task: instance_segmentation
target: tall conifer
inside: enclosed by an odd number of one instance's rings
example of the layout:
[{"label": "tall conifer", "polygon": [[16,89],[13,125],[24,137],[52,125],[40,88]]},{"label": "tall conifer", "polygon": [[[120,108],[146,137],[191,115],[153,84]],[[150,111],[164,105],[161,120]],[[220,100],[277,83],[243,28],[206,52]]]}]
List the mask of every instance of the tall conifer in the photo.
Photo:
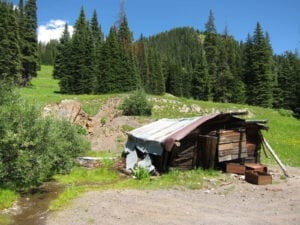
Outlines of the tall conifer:
[{"label": "tall conifer", "polygon": [[87,19],[86,18],[85,13],[83,8],[81,8],[80,14],[75,24],[74,28],[75,28],[71,43],[71,53],[70,57],[71,61],[71,65],[69,69],[71,93],[78,94],[87,93],[91,93],[94,88],[93,86],[95,82],[94,78],[94,60],[93,56],[94,52],[94,48],[91,31],[90,31]]},{"label": "tall conifer", "polygon": [[120,48],[117,39],[117,33],[116,28],[117,27],[113,26],[110,29],[109,34],[102,48],[101,55],[100,66],[101,70],[100,71],[100,75],[98,79],[97,92],[100,93],[115,93],[120,91],[119,89],[120,83],[118,83],[118,76],[120,69],[121,62],[120,53]]},{"label": "tall conifer", "polygon": [[[36,0],[28,0],[25,6],[24,11],[24,15],[22,15],[22,9],[21,7],[20,13],[20,17],[25,20],[20,24],[22,33],[21,48],[23,58],[22,61],[22,65],[23,69],[22,74],[22,85],[26,85],[30,82],[31,78],[37,76],[38,65],[37,44],[38,46],[37,39],[37,35],[36,31],[37,27],[37,9]],[[22,7],[22,2],[21,0],[20,5]]]},{"label": "tall conifer", "polygon": [[210,83],[212,88],[213,98],[216,98],[215,94],[219,88],[217,81],[218,64],[218,60],[219,50],[218,51],[219,38],[217,34],[216,33],[216,29],[214,23],[214,18],[212,10],[210,10],[210,12],[208,20],[205,27],[206,27],[205,36],[204,46],[206,58],[208,64],[208,68],[209,78],[210,79],[209,83]]},{"label": "tall conifer", "polygon": [[68,24],[65,24],[65,27],[61,38],[59,43],[57,47],[57,51],[55,59],[53,74],[54,79],[60,79],[59,83],[61,92],[65,93],[72,92],[72,88],[71,83],[72,78],[70,73],[71,61],[71,39],[70,34],[68,30]]},{"label": "tall conifer", "polygon": [[209,78],[208,67],[205,55],[203,48],[201,48],[201,56],[198,63],[195,68],[193,74],[192,84],[192,88],[191,92],[193,98],[201,100],[210,100],[212,97],[212,92],[211,79]]},{"label": "tall conifer", "polygon": [[257,23],[253,38],[252,40],[248,40],[246,50],[247,60],[246,64],[247,64],[246,74],[247,96],[248,100],[246,101],[250,104],[266,107],[272,107],[273,99],[273,83],[272,85],[274,75],[272,69],[272,51],[268,39],[264,36],[262,28],[260,24],[261,23]]},{"label": "tall conifer", "polygon": [[120,74],[118,75],[118,79],[121,85],[119,86],[120,91],[130,91],[136,89],[139,82],[139,78],[137,72],[137,63],[135,59],[136,55],[136,54],[134,50],[132,33],[129,28],[127,19],[126,15],[123,15],[123,19],[120,19],[121,23],[120,23],[117,35],[118,40],[120,48],[120,55],[121,59]]},{"label": "tall conifer", "polygon": [[137,54],[138,64],[138,68],[140,75],[141,83],[141,87],[147,92],[149,92],[149,73],[148,54],[148,48],[147,43],[142,34],[138,42],[137,43]]},{"label": "tall conifer", "polygon": [[5,2],[0,2],[0,14],[2,15],[0,18],[0,75],[0,79],[10,79],[16,83],[20,82],[21,74],[21,55],[19,45],[19,39],[18,26],[15,12],[12,5],[8,4]]},{"label": "tall conifer", "polygon": [[216,34],[217,32],[215,24],[215,20],[214,15],[212,10],[210,10],[209,13],[209,15],[207,23],[205,24],[206,32],[209,33]]}]

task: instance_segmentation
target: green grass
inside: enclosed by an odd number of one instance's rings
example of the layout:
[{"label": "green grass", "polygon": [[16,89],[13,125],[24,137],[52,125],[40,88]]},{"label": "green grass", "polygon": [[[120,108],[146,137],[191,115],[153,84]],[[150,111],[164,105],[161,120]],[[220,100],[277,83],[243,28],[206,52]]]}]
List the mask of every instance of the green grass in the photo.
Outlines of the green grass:
[{"label": "green grass", "polygon": [[10,190],[4,189],[0,189],[0,210],[11,207],[16,200],[18,199],[19,195],[15,192]]},{"label": "green grass", "polygon": [[79,167],[73,169],[70,174],[66,175],[55,175],[54,178],[55,179],[61,183],[68,184],[89,184],[106,183],[110,183],[115,181],[118,180],[118,175],[116,171],[105,168],[89,169],[81,167]]},{"label": "green grass", "polygon": [[53,211],[61,209],[70,203],[70,201],[74,199],[79,197],[85,190],[86,189],[82,186],[70,185],[72,186],[67,187],[62,194],[60,194],[58,198],[52,201],[49,207],[49,209]]},{"label": "green grass", "polygon": [[37,77],[32,79],[30,87],[22,88],[20,90],[21,95],[27,100],[32,103],[36,103],[39,105],[43,106],[49,103],[58,103],[62,100],[67,99],[72,99],[80,101],[85,112],[89,113],[90,115],[94,115],[98,112],[101,105],[109,98],[114,95],[79,95],[63,94],[59,92],[59,81],[52,78],[53,66],[48,66],[42,65]]},{"label": "green grass", "polygon": [[[55,180],[66,185],[64,192],[60,194],[58,198],[50,203],[50,210],[58,210],[69,204],[73,199],[78,197],[83,193],[87,191],[94,190],[100,191],[113,189],[116,190],[131,189],[148,190],[152,190],[166,188],[171,188],[182,189],[186,188],[191,189],[199,189],[204,188],[205,178],[217,178],[221,174],[217,171],[211,170],[201,170],[203,169],[184,171],[180,171],[176,169],[172,169],[168,172],[158,177],[142,176],[137,179],[129,178],[119,174],[113,167],[113,160],[109,160],[112,162],[103,164],[101,168],[92,169],[80,168],[78,167],[73,169],[70,174],[64,175],[58,175],[54,176]],[[95,156],[100,157],[113,157],[113,153],[105,152]]]},{"label": "green grass", "polygon": [[[56,180],[63,183],[67,186],[64,192],[60,194],[58,198],[50,203],[50,210],[58,210],[66,206],[74,199],[78,197],[84,192],[94,190],[101,191],[114,189],[115,190],[133,189],[144,190],[153,190],[170,188],[179,189],[202,189],[205,183],[205,179],[216,178],[221,174],[217,171],[211,170],[201,170],[203,169],[184,171],[174,170],[170,170],[170,172],[158,177],[145,176],[140,179],[135,179],[118,176],[116,172],[109,167],[105,167],[98,169],[90,170],[82,168],[75,168],[70,174],[66,175],[55,176]],[[211,186],[211,184],[206,184],[206,187]],[[213,184],[217,186],[217,183]]]}]

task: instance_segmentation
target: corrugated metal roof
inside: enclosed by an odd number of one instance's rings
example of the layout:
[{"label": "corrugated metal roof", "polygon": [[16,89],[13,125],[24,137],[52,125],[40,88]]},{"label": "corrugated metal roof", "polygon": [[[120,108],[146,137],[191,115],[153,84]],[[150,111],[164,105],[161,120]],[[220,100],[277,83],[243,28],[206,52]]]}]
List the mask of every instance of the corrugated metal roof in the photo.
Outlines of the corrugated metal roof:
[{"label": "corrugated metal roof", "polygon": [[[167,151],[171,150],[176,141],[180,141],[181,140],[198,127],[209,121],[214,119],[221,120],[225,121],[224,118],[233,119],[232,113],[217,113],[204,116],[191,118],[171,119],[162,119],[139,128],[132,131],[127,134],[136,138],[136,139],[140,139],[145,141],[154,142],[162,144]],[[234,119],[243,121],[245,120],[236,118]]]},{"label": "corrugated metal roof", "polygon": [[167,138],[198,120],[203,117],[194,117],[192,118],[168,119],[162,119],[157,121],[141,127],[131,131],[128,134],[140,139],[142,139],[148,141],[155,141],[161,143]]}]

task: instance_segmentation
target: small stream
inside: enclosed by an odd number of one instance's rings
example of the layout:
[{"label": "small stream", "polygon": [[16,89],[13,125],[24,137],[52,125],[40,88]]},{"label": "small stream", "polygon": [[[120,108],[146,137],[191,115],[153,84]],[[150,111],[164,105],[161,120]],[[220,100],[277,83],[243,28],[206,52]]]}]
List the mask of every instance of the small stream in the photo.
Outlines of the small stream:
[{"label": "small stream", "polygon": [[59,184],[55,182],[48,182],[37,188],[33,189],[28,193],[22,195],[22,196],[14,206],[4,214],[2,216],[7,218],[8,223],[4,224],[11,225],[44,225],[46,222],[47,215],[49,211],[48,210],[49,205],[51,201],[57,198],[58,194],[62,192],[64,188],[63,185]]}]

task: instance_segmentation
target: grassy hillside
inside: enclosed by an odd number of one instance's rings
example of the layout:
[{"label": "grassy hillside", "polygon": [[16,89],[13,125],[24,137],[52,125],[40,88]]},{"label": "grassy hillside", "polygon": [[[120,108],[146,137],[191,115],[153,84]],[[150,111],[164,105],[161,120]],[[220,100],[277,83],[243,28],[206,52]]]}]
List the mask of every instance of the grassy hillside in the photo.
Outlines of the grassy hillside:
[{"label": "grassy hillside", "polygon": [[76,99],[80,101],[83,105],[85,111],[90,114],[94,114],[99,110],[99,105],[103,104],[108,98],[113,95],[77,95],[61,94],[59,91],[59,81],[52,78],[53,66],[42,66],[40,71],[38,71],[38,76],[32,80],[32,86],[25,88],[20,89],[21,95],[31,103],[36,103],[42,106],[46,105],[48,103],[58,103],[64,99]]},{"label": "grassy hillside", "polygon": [[[245,110],[249,110],[249,115],[245,118],[250,119],[267,119],[270,130],[264,133],[266,138],[284,163],[291,166],[296,166],[300,167],[300,121],[292,117],[290,112],[283,110],[279,110],[267,109],[253,106],[207,102],[175,97],[167,94],[163,96],[148,96],[154,105],[152,118],[157,119],[167,117],[171,118],[196,116],[215,112]],[[108,98],[117,96],[121,97],[125,95],[66,95],[59,93],[58,81],[51,78],[53,68],[50,66],[42,66],[42,70],[38,73],[38,77],[32,80],[32,87],[28,88],[22,88],[20,91],[23,97],[27,99],[30,102],[34,102],[42,106],[48,103],[59,102],[64,99],[78,99],[83,105],[84,110],[90,114],[95,114],[99,108]],[[263,159],[268,162],[272,162],[267,159]],[[142,120],[144,118],[138,118]]]}]

